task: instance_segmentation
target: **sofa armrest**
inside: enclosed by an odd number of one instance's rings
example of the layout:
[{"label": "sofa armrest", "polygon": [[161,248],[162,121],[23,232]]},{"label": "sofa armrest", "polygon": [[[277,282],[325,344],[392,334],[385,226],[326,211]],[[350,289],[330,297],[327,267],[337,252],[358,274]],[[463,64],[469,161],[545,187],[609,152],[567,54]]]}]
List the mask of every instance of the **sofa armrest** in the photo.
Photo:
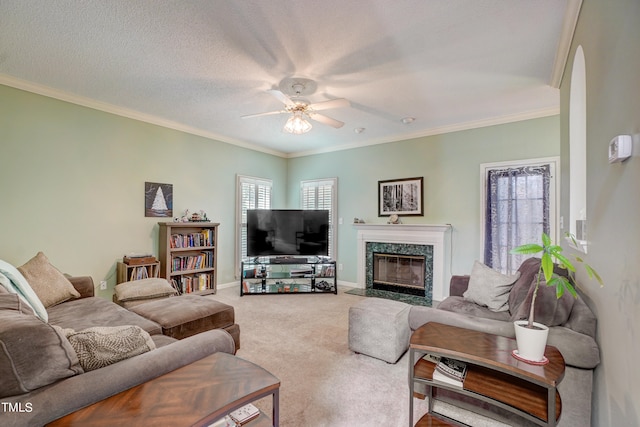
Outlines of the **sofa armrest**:
[{"label": "sofa armrest", "polygon": [[[488,333],[511,338],[515,338],[514,326],[512,322],[477,317],[430,307],[412,306],[409,315],[409,325],[412,331],[429,322],[437,322],[466,329]],[[588,369],[594,369],[600,362],[599,349],[598,345],[592,337],[561,326],[550,327],[547,344],[558,348],[565,360],[565,365]]]},{"label": "sofa armrest", "polygon": [[28,401],[33,409],[31,412],[6,412],[2,414],[2,426],[43,425],[82,408],[186,365],[220,351],[231,354],[235,351],[234,341],[229,333],[221,329],[216,329],[201,333],[105,367],[68,378],[53,384],[22,395],[2,399],[15,405],[20,402],[23,408]]},{"label": "sofa armrest", "polygon": [[467,290],[469,282],[470,276],[468,275],[453,275],[451,278],[450,283],[449,296],[463,296],[463,293]]},{"label": "sofa armrest", "polygon": [[560,326],[550,327],[547,341],[547,345],[556,347],[564,357],[566,365],[586,369],[594,369],[600,362],[599,346],[591,336]]},{"label": "sofa armrest", "polygon": [[515,334],[513,323],[500,320],[481,318],[473,316],[430,307],[418,306],[412,306],[410,310],[409,319],[409,324],[412,331],[429,322],[436,322],[467,329],[513,338]]},{"label": "sofa armrest", "polygon": [[95,293],[94,287],[94,283],[92,277],[88,276],[76,276],[78,277],[71,276],[67,276],[67,279],[71,282],[75,289],[79,292],[81,296],[80,298],[93,297]]}]

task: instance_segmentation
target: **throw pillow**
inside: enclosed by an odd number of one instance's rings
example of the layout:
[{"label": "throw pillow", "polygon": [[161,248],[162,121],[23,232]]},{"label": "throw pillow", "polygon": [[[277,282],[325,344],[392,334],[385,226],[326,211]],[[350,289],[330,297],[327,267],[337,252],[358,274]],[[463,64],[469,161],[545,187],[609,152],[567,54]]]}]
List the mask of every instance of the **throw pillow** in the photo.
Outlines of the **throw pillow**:
[{"label": "throw pillow", "polygon": [[132,325],[110,327],[93,327],[77,332],[71,329],[61,329],[77,353],[79,361],[85,371],[91,371],[147,352],[156,348],[155,344],[148,333],[138,326]]},{"label": "throw pillow", "polygon": [[42,252],[38,252],[38,254],[18,269],[29,283],[45,307],[50,307],[73,298],[79,298],[80,295],[67,278],[49,262],[48,258]]},{"label": "throw pillow", "polygon": [[45,322],[48,322],[48,314],[45,307],[27,281],[17,268],[10,264],[0,259],[0,286],[4,288],[9,294],[17,294],[24,302],[30,306],[39,318]]},{"label": "throw pillow", "polygon": [[[536,299],[534,311],[534,321],[550,327],[562,325],[567,322],[576,299],[570,293],[565,291],[563,295],[560,299],[557,298],[555,286],[548,286],[542,274],[541,279]],[[527,296],[523,302],[519,305],[511,317],[511,321],[528,319],[536,283],[538,275],[536,275],[531,283]]]},{"label": "throw pillow", "polygon": [[475,260],[470,277],[468,288],[463,294],[464,299],[486,307],[495,312],[509,311],[508,299],[510,290],[514,283],[519,277],[519,272],[513,275],[505,275]]},{"label": "throw pillow", "polygon": [[115,290],[116,300],[120,302],[148,299],[177,295],[177,292],[166,279],[156,278],[148,278],[144,279],[126,282],[116,285]]},{"label": "throw pillow", "polygon": [[23,394],[53,383],[60,380],[83,372],[75,352],[66,338],[58,333],[55,328],[39,319],[17,294],[4,293],[0,295],[0,398]]}]

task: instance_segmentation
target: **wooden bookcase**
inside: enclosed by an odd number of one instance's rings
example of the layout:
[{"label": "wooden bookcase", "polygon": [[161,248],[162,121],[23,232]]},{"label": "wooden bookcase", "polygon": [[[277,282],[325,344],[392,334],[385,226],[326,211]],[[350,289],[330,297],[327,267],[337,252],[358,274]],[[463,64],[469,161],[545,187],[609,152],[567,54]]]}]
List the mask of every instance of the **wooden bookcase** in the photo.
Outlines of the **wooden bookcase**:
[{"label": "wooden bookcase", "polygon": [[206,222],[159,222],[159,259],[161,264],[160,276],[168,280],[182,293],[192,293],[207,294],[216,293],[217,285],[217,257],[218,223]]},{"label": "wooden bookcase", "polygon": [[127,264],[123,262],[117,262],[117,284],[129,281],[138,280],[146,278],[155,278],[159,277],[160,263],[158,262],[135,265]]}]

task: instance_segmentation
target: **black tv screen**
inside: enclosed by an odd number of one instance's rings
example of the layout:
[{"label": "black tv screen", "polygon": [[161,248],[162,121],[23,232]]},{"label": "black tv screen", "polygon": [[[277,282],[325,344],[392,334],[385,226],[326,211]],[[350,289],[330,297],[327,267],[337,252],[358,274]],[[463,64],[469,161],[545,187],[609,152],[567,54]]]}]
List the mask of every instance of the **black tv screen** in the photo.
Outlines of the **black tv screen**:
[{"label": "black tv screen", "polygon": [[329,210],[282,210],[254,209],[247,211],[247,256],[292,256],[296,255],[315,256],[328,256]]}]

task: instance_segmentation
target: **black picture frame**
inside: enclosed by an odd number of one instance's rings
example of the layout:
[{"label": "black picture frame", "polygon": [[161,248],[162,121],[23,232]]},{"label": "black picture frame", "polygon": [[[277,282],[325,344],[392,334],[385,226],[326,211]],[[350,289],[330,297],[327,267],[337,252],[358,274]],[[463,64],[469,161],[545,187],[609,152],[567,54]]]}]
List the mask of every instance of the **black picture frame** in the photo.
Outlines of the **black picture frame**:
[{"label": "black picture frame", "polygon": [[403,216],[424,216],[423,191],[423,177],[408,178],[378,181],[378,217],[394,215]]},{"label": "black picture frame", "polygon": [[145,182],[145,217],[173,217],[173,184],[168,184],[149,182]]}]

